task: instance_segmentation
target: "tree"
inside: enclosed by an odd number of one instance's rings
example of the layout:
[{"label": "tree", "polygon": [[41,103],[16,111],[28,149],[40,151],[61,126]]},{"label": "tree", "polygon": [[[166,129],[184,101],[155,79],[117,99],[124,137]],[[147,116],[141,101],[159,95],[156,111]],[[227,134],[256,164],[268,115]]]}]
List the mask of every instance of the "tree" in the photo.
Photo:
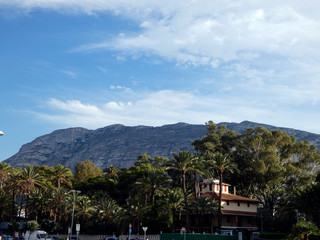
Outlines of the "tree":
[{"label": "tree", "polygon": [[96,168],[96,165],[88,159],[84,160],[86,161],[78,162],[75,168],[75,178],[79,180],[80,181],[85,181],[91,178],[99,176],[102,176],[102,171],[100,168]]},{"label": "tree", "polygon": [[140,227],[141,226],[146,215],[150,210],[150,205],[146,204],[138,199],[134,197],[129,197],[129,199],[127,199],[126,207],[126,211],[128,215],[130,220],[129,219],[130,223],[132,218],[133,222],[133,227],[135,231],[136,229],[137,235],[139,235]]},{"label": "tree", "polygon": [[202,170],[206,168],[206,161],[204,157],[197,154],[196,153],[194,160],[194,167],[198,170],[193,171],[194,177],[194,194],[195,198],[201,197],[200,196],[200,191],[199,182],[199,178],[202,176],[200,175],[205,175],[207,174],[206,170]]},{"label": "tree", "polygon": [[140,155],[139,154],[137,161],[133,164],[136,166],[140,166],[145,164],[149,164],[152,165],[153,161],[152,157],[149,155],[145,153]]},{"label": "tree", "polygon": [[26,167],[22,169],[18,175],[14,176],[15,180],[15,186],[18,193],[22,196],[26,196],[25,218],[27,218],[28,201],[29,197],[34,190],[36,189],[43,188],[45,187],[45,183],[43,182],[43,178],[39,173],[37,167],[31,166],[26,166]]},{"label": "tree", "polygon": [[158,195],[162,196],[170,184],[171,180],[168,176],[165,175],[163,171],[152,168],[151,170],[147,172],[147,175],[142,177],[137,180],[135,184],[136,184],[137,188],[140,192],[144,193],[145,197],[145,204],[147,204],[148,200],[148,195],[150,195],[152,204],[153,206],[155,203],[155,196]]},{"label": "tree", "polygon": [[173,188],[175,189],[170,189],[164,194],[164,198],[161,199],[161,201],[166,207],[170,212],[172,221],[171,231],[174,232],[175,232],[175,216],[177,213],[180,218],[181,214],[181,213],[184,207],[184,196],[183,192],[181,188]]},{"label": "tree", "polygon": [[66,220],[67,218],[66,213],[67,215],[67,201],[69,196],[68,189],[62,187],[60,188],[53,188],[51,192],[48,201],[48,207],[50,207],[51,211],[50,211],[52,216],[53,214],[54,222],[57,222],[57,220]]},{"label": "tree", "polygon": [[216,124],[211,121],[210,121],[206,123],[207,129],[208,130],[206,136],[205,136],[201,139],[193,141],[192,144],[198,152],[199,152],[203,155],[208,156],[212,156],[216,153],[231,154],[234,150],[234,148],[236,144],[237,136],[238,136],[235,132],[230,130],[225,127],[227,126],[222,125],[218,127]]},{"label": "tree", "polygon": [[41,189],[36,189],[30,196],[29,202],[30,200],[30,205],[29,209],[30,213],[28,214],[34,214],[35,216],[35,220],[38,221],[38,216],[40,216],[44,217],[49,212],[50,208],[48,202],[48,195],[46,192],[39,190]]},{"label": "tree", "polygon": [[104,172],[106,177],[112,179],[116,184],[118,181],[118,176],[121,171],[118,167],[111,165],[105,169]]},{"label": "tree", "polygon": [[224,154],[219,153],[215,154],[213,158],[209,158],[207,161],[208,167],[208,169],[215,171],[216,171],[219,177],[219,194],[218,215],[218,230],[219,234],[221,233],[222,219],[221,205],[222,201],[222,189],[223,175],[225,171],[228,171],[233,172],[237,167],[236,163],[233,162],[229,156],[225,154]]},{"label": "tree", "polygon": [[116,202],[116,201],[107,196],[105,196],[105,197],[96,201],[96,210],[98,214],[99,219],[105,224],[103,225],[112,226],[117,226],[121,224],[121,219],[123,214],[123,210]]},{"label": "tree", "polygon": [[9,176],[12,172],[12,168],[11,168],[10,164],[2,162],[0,162],[0,191],[4,183],[8,180]]},{"label": "tree", "polygon": [[169,162],[168,163],[166,169],[168,170],[170,169],[175,170],[179,173],[181,177],[182,189],[183,190],[186,214],[186,223],[187,231],[190,232],[189,213],[187,196],[186,179],[186,174],[190,172],[199,171],[195,163],[195,155],[187,151],[180,151],[177,153],[172,153],[173,157],[173,159]]},{"label": "tree", "polygon": [[284,208],[296,192],[306,189],[311,185],[315,178],[315,172],[314,168],[319,165],[320,156],[315,147],[306,142],[296,142],[295,136],[288,136],[287,133],[280,130],[268,130],[262,126],[257,128],[249,128],[244,134],[240,135],[233,156],[239,167],[239,171],[231,177],[233,183],[237,185],[242,195],[253,197],[262,202],[264,218],[270,224],[265,226],[265,228],[276,228],[275,221],[277,217],[282,215]]},{"label": "tree", "polygon": [[297,222],[292,228],[291,232],[286,239],[289,240],[308,240],[310,235],[320,235],[320,233],[319,229],[316,225],[311,222],[303,220]]},{"label": "tree", "polygon": [[60,164],[56,165],[50,175],[51,175],[52,181],[56,183],[56,186],[59,190],[62,184],[64,183],[70,187],[72,186],[71,179],[73,175],[70,169]]},{"label": "tree", "polygon": [[[204,215],[207,214],[211,215],[212,214],[217,212],[217,208],[219,209],[218,205],[215,200],[207,198],[208,197],[198,197],[200,198],[195,198],[191,203],[191,209],[198,213],[197,214],[201,216],[200,219],[201,232],[202,230],[203,232],[204,220]],[[212,224],[210,223],[209,223],[210,225]]]},{"label": "tree", "polygon": [[87,196],[79,196],[78,199],[78,205],[77,203],[78,209],[78,217],[80,218],[81,224],[82,226],[86,226],[87,222],[87,221],[92,215],[92,214],[95,210],[95,208],[93,204],[92,203],[91,199]]},{"label": "tree", "polygon": [[5,192],[4,189],[0,189],[0,222],[7,221],[9,218],[10,220],[10,204],[11,202],[10,195]]},{"label": "tree", "polygon": [[[37,221],[33,220],[29,221],[28,221],[24,223],[24,228],[26,231],[30,231],[30,233],[38,229],[38,225]],[[30,236],[31,234],[29,234],[29,236],[28,240],[30,239]]]}]

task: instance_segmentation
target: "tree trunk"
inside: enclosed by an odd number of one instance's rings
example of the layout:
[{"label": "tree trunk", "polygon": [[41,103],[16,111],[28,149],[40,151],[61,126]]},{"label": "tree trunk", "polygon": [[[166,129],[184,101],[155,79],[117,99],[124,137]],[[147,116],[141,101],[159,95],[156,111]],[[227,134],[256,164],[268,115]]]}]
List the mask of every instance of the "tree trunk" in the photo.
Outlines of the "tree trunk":
[{"label": "tree trunk", "polygon": [[13,189],[12,196],[12,219],[10,220],[14,220],[15,214],[15,192]]},{"label": "tree trunk", "polygon": [[199,191],[197,177],[198,179],[197,174],[197,173],[195,170],[194,175],[194,184],[195,198],[199,197],[200,196],[200,192],[197,191]]},{"label": "tree trunk", "polygon": [[218,214],[218,233],[221,234],[222,218],[221,206],[222,198],[222,171],[219,171],[219,197]]},{"label": "tree trunk", "polygon": [[174,233],[175,231],[175,210],[174,209],[170,210],[172,211],[172,225],[171,232]]},{"label": "tree trunk", "polygon": [[26,197],[25,213],[25,221],[27,218],[28,210],[29,196],[28,194]]},{"label": "tree trunk", "polygon": [[184,198],[185,206],[185,210],[186,214],[185,212],[186,220],[186,228],[187,232],[190,232],[189,214],[188,202],[187,201],[186,185],[185,176],[186,175],[184,172],[182,177],[183,187]]}]

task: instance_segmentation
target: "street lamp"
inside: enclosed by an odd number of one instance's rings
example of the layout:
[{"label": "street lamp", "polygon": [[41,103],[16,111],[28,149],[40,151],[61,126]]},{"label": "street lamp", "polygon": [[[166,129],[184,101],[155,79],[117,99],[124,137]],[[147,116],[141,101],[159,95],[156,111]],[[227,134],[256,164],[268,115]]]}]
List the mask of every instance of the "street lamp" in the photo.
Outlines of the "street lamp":
[{"label": "street lamp", "polygon": [[146,232],[148,228],[149,227],[142,227],[142,228],[144,232],[144,236],[143,240],[146,240]]},{"label": "street lamp", "polygon": [[76,193],[78,193],[78,194],[82,192],[78,190],[70,190],[69,193],[73,193],[73,203],[72,218],[70,232],[70,238],[68,239],[71,239],[72,235],[72,231],[73,225],[74,215],[75,203]]}]

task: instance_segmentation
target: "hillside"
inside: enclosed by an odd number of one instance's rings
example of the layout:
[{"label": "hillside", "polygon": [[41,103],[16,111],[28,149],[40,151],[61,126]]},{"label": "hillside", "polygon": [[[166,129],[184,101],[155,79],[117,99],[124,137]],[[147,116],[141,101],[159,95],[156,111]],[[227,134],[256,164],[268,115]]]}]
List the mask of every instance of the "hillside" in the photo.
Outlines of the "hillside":
[{"label": "hillside", "polygon": [[[205,125],[194,125],[183,123],[176,123],[178,124],[166,125],[160,127],[140,126],[130,127],[122,125],[112,125],[94,130],[90,130],[82,128],[72,128],[57,130],[51,133],[37,138],[31,142],[22,146],[18,153],[4,161],[15,167],[29,165],[43,165],[54,166],[60,163],[73,170],[77,162],[89,159],[103,169],[111,165],[113,165],[123,168],[127,168],[133,165],[139,155],[146,153],[153,157],[160,156],[170,158],[172,157],[171,153],[180,150],[187,150],[194,151],[190,143],[205,136],[207,131]],[[270,130],[279,129],[285,131],[290,135],[296,136],[297,140],[307,140],[319,147],[320,145],[320,135],[298,130],[287,128],[282,128],[246,121],[239,123],[221,123],[217,125],[225,125],[230,129],[242,134],[248,128],[262,126]]]}]

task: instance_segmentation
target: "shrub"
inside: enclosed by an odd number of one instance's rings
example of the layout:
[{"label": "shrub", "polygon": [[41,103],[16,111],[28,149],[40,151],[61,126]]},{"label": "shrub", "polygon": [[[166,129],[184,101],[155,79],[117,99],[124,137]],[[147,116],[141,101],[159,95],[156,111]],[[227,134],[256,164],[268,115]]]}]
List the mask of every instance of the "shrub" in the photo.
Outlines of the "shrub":
[{"label": "shrub", "polygon": [[52,233],[55,229],[57,225],[55,222],[47,219],[46,219],[42,221],[41,224],[41,229],[42,229],[47,232],[50,233]]},{"label": "shrub", "polygon": [[19,230],[20,225],[19,222],[13,221],[11,222],[9,222],[8,227],[9,231],[13,232]]},{"label": "shrub", "polygon": [[259,237],[261,238],[268,239],[281,239],[285,238],[287,234],[285,233],[275,233],[269,232],[271,233],[261,233]]},{"label": "shrub", "polygon": [[31,220],[24,223],[24,228],[25,230],[29,230],[30,232],[34,231],[38,229],[38,225],[37,221],[33,220]]}]

